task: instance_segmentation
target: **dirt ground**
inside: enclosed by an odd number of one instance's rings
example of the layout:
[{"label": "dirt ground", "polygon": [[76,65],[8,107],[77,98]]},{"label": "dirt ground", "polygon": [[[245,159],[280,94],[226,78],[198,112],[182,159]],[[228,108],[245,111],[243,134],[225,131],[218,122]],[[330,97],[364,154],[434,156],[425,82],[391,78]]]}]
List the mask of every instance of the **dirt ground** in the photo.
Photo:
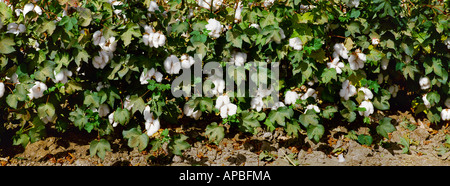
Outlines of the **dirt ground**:
[{"label": "dirt ground", "polygon": [[[432,165],[450,165],[450,155],[449,148],[445,146],[446,136],[449,132],[447,126],[430,124],[426,119],[415,119],[407,112],[390,115],[397,130],[390,134],[390,139],[381,139],[376,133],[374,128],[378,124],[364,125],[358,128],[348,129],[344,126],[325,126],[328,130],[324,135],[319,143],[313,142],[307,138],[305,131],[300,133],[298,138],[289,137],[281,128],[269,133],[260,128],[256,135],[247,134],[236,131],[228,131],[226,137],[217,145],[208,142],[201,127],[195,126],[189,126],[182,129],[189,138],[188,142],[193,146],[184,152],[182,156],[172,155],[165,144],[161,151],[151,153],[147,151],[140,152],[136,149],[129,148],[126,141],[119,139],[108,139],[111,144],[112,152],[107,152],[104,160],[89,155],[89,142],[95,139],[95,135],[87,134],[76,129],[70,130],[63,133],[49,132],[47,138],[28,145],[25,149],[20,146],[8,147],[3,145],[0,149],[0,164],[8,166],[57,166],[61,165],[68,166],[143,166],[147,165],[186,166],[200,165],[211,166],[286,166],[297,165],[304,166],[308,165],[315,166],[329,165],[334,166],[352,166],[367,165],[374,166],[415,165],[419,166]],[[373,134],[374,138],[371,146],[362,145],[348,136],[351,130],[355,131],[357,135],[362,134]],[[409,152],[404,154],[400,142],[403,139],[409,139]]]}]

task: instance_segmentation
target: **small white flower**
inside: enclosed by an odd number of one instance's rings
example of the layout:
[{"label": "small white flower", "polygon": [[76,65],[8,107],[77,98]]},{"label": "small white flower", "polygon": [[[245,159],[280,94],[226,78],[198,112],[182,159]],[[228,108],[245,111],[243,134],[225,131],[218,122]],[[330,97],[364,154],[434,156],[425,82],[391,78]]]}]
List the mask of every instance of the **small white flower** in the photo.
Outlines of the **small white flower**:
[{"label": "small white flower", "polygon": [[347,100],[351,97],[357,94],[356,87],[352,85],[351,85],[349,80],[345,80],[347,81],[344,81],[342,85],[342,89],[340,90],[339,95],[345,99],[346,100]]},{"label": "small white flower", "polygon": [[378,45],[380,41],[380,39],[378,38],[372,38],[372,45]]},{"label": "small white flower", "polygon": [[362,91],[364,94],[364,99],[367,100],[371,99],[373,98],[373,94],[369,89],[365,87],[362,87],[358,89],[358,91]]},{"label": "small white flower", "polygon": [[95,32],[94,31],[93,38],[93,44],[97,46],[98,45],[104,45],[104,44],[106,41],[105,37],[104,39],[103,33],[99,30]]},{"label": "small white flower", "polygon": [[99,43],[99,45],[102,49],[103,50],[107,52],[114,52],[116,50],[117,42],[116,40],[115,42],[115,37],[111,37],[109,38],[103,43]]},{"label": "small white flower", "polygon": [[55,70],[54,73],[55,79],[53,79],[53,82],[57,83],[59,82],[64,84],[67,83],[68,80],[69,79],[67,78],[72,76],[72,72],[65,68],[61,68],[59,74],[58,72],[57,74]]},{"label": "small white flower", "polygon": [[399,86],[396,84],[392,85],[388,88],[389,93],[390,92],[392,96],[392,97],[396,97],[397,95],[398,89],[399,91]]},{"label": "small white flower", "polygon": [[46,84],[43,83],[39,81],[36,81],[34,86],[30,89],[29,90],[29,94],[27,94],[30,99],[33,100],[31,99],[36,99],[44,96],[43,95],[43,94],[46,89],[47,91],[47,88]]},{"label": "small white flower", "polygon": [[110,124],[114,127],[116,127],[118,124],[118,122],[114,121],[114,111],[112,114],[111,112],[108,116],[108,120]]},{"label": "small white flower", "polygon": [[216,100],[215,108],[219,110],[220,110],[220,108],[224,105],[231,103],[230,100],[229,96],[225,95],[220,95],[222,96],[218,96]]},{"label": "small white flower", "polygon": [[234,64],[236,66],[243,66],[244,64],[247,60],[247,54],[242,52],[234,52],[233,51],[232,56],[230,59],[230,63]]},{"label": "small white flower", "polygon": [[303,44],[300,38],[296,37],[294,38],[290,38],[289,41],[289,46],[293,48],[294,50],[298,50],[298,51],[303,49]]},{"label": "small white flower", "polygon": [[287,105],[295,104],[297,100],[299,97],[299,96],[296,92],[292,91],[291,92],[290,90],[286,92],[285,97],[284,104]]},{"label": "small white flower", "polygon": [[7,27],[7,32],[5,33],[11,33],[17,35],[26,31],[26,29],[25,25],[21,24],[13,23],[9,23]]},{"label": "small white flower", "polygon": [[220,24],[220,22],[214,19],[209,19],[207,25],[205,25],[205,28],[210,31],[208,34],[210,36],[214,38],[219,38],[221,34],[223,31],[223,25]]},{"label": "small white flower", "polygon": [[188,55],[189,54],[183,54],[180,58],[181,63],[181,67],[185,69],[189,69],[195,62],[194,58],[193,57]]},{"label": "small white flower", "polygon": [[364,63],[366,60],[366,56],[363,52],[362,54],[358,48],[355,53],[351,55],[348,59],[349,64],[351,69],[354,70],[362,69],[364,67]]},{"label": "small white flower", "polygon": [[342,72],[342,67],[343,69],[345,65],[344,64],[344,63],[339,61],[339,57],[335,57],[332,62],[328,62],[327,64],[327,68],[333,68],[335,69],[337,74],[341,74]]},{"label": "small white flower", "polygon": [[369,101],[362,101],[359,107],[361,108],[365,108],[367,110],[362,112],[360,111],[358,111],[361,116],[369,117],[368,116],[374,113],[374,109],[373,104]]},{"label": "small white flower", "polygon": [[170,55],[169,58],[168,56],[164,62],[164,67],[167,73],[172,74],[178,74],[181,68],[181,64],[178,58],[174,55]]},{"label": "small white flower", "polygon": [[157,3],[154,1],[150,1],[149,7],[148,10],[150,12],[155,12],[157,9],[159,12],[159,7]]},{"label": "small white flower", "polygon": [[109,62],[109,54],[107,52],[103,51],[99,51],[99,56],[95,56],[93,60],[93,64],[94,68],[99,69],[104,69],[104,68]]},{"label": "small white flower", "polygon": [[3,82],[0,82],[0,98],[3,97],[5,90],[5,86]]},{"label": "small white flower", "polygon": [[431,87],[431,83],[429,78],[425,76],[426,77],[421,77],[419,80],[419,84],[422,90],[425,90],[430,88]]},{"label": "small white flower", "polygon": [[231,103],[224,105],[220,108],[220,116],[223,118],[227,118],[229,116],[235,115],[237,111],[237,106],[235,104]]},{"label": "small white flower", "polygon": [[109,106],[106,104],[101,104],[100,106],[99,104],[98,113],[100,117],[102,117],[107,116],[110,112]]},{"label": "small white flower", "polygon": [[343,43],[336,43],[333,47],[334,51],[333,54],[333,58],[335,58],[339,56],[340,56],[344,59],[348,59],[348,51],[345,47]]},{"label": "small white flower", "polygon": [[441,119],[444,121],[449,121],[450,119],[450,109],[443,109],[441,112]]},{"label": "small white flower", "polygon": [[318,106],[316,105],[310,104],[310,106],[309,104],[305,110],[305,114],[309,109],[313,109],[316,113],[320,113],[320,110]]}]

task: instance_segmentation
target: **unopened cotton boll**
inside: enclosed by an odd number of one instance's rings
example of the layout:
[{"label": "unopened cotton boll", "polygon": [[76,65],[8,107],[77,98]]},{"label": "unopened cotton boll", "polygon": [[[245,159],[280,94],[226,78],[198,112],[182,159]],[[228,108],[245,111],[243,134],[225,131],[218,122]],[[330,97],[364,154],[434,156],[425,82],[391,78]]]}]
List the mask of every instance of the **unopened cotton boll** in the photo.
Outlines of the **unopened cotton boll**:
[{"label": "unopened cotton boll", "polygon": [[431,83],[429,78],[425,76],[426,77],[421,77],[419,80],[419,84],[422,90],[425,90],[430,88],[431,87]]},{"label": "unopened cotton boll", "polygon": [[205,28],[210,31],[208,34],[210,36],[214,38],[219,38],[221,34],[223,31],[223,25],[220,24],[220,22],[214,19],[209,19],[207,25],[205,25]]},{"label": "unopened cotton boll", "polygon": [[299,97],[299,96],[296,92],[292,91],[291,92],[290,90],[286,92],[285,97],[284,104],[287,105],[295,104],[297,100]]},{"label": "unopened cotton boll", "polygon": [[230,57],[230,62],[236,66],[243,66],[247,59],[247,54],[242,52],[233,52],[232,55],[231,59]]},{"label": "unopened cotton boll", "polygon": [[351,97],[357,94],[356,87],[352,85],[351,85],[349,80],[345,80],[342,85],[342,87],[339,93],[340,96],[346,100],[347,100]]},{"label": "unopened cotton boll", "polygon": [[236,105],[232,103],[227,103],[229,104],[223,105],[220,109],[220,116],[223,118],[227,118],[229,116],[235,115],[237,111],[237,107]]},{"label": "unopened cotton boll", "polygon": [[450,121],[450,109],[443,109],[441,112],[441,119],[444,121]]},{"label": "unopened cotton boll", "polygon": [[373,104],[369,101],[365,100],[367,101],[362,101],[359,107],[361,108],[365,108],[367,110],[365,111],[358,111],[361,116],[363,116],[367,117],[372,114],[374,113],[374,109]]},{"label": "unopened cotton boll", "polygon": [[5,90],[5,84],[2,82],[0,82],[0,98],[3,97]]},{"label": "unopened cotton boll", "polygon": [[31,100],[34,99],[35,99],[43,97],[43,92],[48,89],[47,88],[46,84],[43,83],[39,81],[36,81],[34,86],[30,89],[27,91],[29,91],[28,96]]},{"label": "unopened cotton boll", "polygon": [[181,64],[178,58],[174,55],[170,55],[169,58],[168,56],[164,62],[164,67],[167,73],[172,74],[178,74],[181,68]]},{"label": "unopened cotton boll", "polygon": [[289,41],[289,46],[293,48],[294,50],[298,50],[298,51],[303,49],[303,44],[300,38],[296,37],[292,38],[290,38]]}]

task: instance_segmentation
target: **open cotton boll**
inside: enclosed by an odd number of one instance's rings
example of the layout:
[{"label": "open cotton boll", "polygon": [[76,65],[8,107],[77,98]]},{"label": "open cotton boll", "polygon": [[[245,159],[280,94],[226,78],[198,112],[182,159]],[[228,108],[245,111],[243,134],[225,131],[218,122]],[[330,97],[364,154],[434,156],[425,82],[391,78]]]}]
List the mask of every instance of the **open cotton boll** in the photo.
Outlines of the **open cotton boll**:
[{"label": "open cotton boll", "polygon": [[309,104],[305,110],[305,114],[308,110],[313,109],[316,113],[320,113],[320,110],[318,106],[316,105],[310,104],[310,106]]},{"label": "open cotton boll", "polygon": [[96,46],[102,44],[100,45],[105,45],[103,44],[107,41],[106,40],[104,37],[102,32],[98,30],[99,31],[94,32],[93,37],[93,44],[96,45]]},{"label": "open cotton boll", "polygon": [[222,106],[227,104],[230,103],[230,99],[229,96],[225,95],[220,95],[222,96],[218,96],[216,100],[215,108],[218,109],[220,109]]},{"label": "open cotton boll", "polygon": [[35,99],[43,97],[43,92],[48,89],[47,88],[46,84],[43,83],[39,81],[36,81],[34,86],[30,89],[28,91],[29,93],[27,94],[30,99]]},{"label": "open cotton boll", "polygon": [[25,5],[23,9],[23,13],[24,17],[31,11],[34,11],[36,14],[41,15],[42,15],[42,9],[38,6],[31,3],[29,3]]},{"label": "open cotton boll", "polygon": [[358,91],[362,91],[364,94],[364,99],[367,100],[371,99],[373,98],[373,94],[368,88],[364,87],[360,87],[358,90]]},{"label": "open cotton boll", "polygon": [[242,1],[238,1],[240,2],[237,5],[236,3],[235,14],[235,18],[234,22],[237,23],[241,21],[242,20],[242,16],[241,13],[243,9]]},{"label": "open cotton boll", "polygon": [[422,90],[425,90],[430,88],[431,87],[431,83],[429,78],[425,76],[426,77],[421,77],[419,80],[419,84]]},{"label": "open cotton boll", "polygon": [[159,118],[155,118],[157,119],[147,120],[145,123],[145,127],[147,131],[146,134],[150,137],[154,135],[152,134],[155,134],[160,128],[160,123]]},{"label": "open cotton boll", "polygon": [[346,100],[347,100],[351,97],[357,94],[356,87],[352,85],[351,85],[349,80],[345,80],[342,85],[342,87],[339,93],[340,96]]},{"label": "open cotton boll", "polygon": [[306,100],[307,98],[312,97],[315,99],[317,98],[317,94],[315,89],[309,88],[308,88],[305,94],[304,94],[300,97],[302,100]]},{"label": "open cotton boll", "polygon": [[333,57],[334,58],[338,56],[340,56],[344,59],[348,59],[348,51],[345,47],[343,43],[336,43],[333,47],[334,50]]},{"label": "open cotton boll", "polygon": [[427,107],[425,108],[429,108],[427,109],[432,108],[430,107],[434,105],[430,105],[432,104],[428,101],[427,97],[427,94],[426,94],[422,96],[422,101],[423,101],[425,106]]},{"label": "open cotton boll", "polygon": [[99,43],[99,45],[102,49],[103,50],[107,52],[114,52],[116,50],[117,42],[115,39],[115,37],[111,37],[107,39],[106,39],[105,43]]},{"label": "open cotton boll", "polygon": [[209,10],[210,10],[211,6],[210,6],[212,3],[212,11],[217,11],[215,10],[219,9],[223,2],[223,0],[197,0],[198,7],[199,6],[205,8]]},{"label": "open cotton boll", "polygon": [[285,104],[282,102],[278,102],[274,104],[271,108],[271,110],[276,110],[281,107],[285,107]]},{"label": "open cotton boll", "polygon": [[208,34],[210,36],[214,38],[219,38],[221,34],[223,31],[223,25],[220,24],[220,22],[214,19],[209,19],[207,25],[205,25],[205,28],[210,31]]},{"label": "open cotton boll", "polygon": [[232,103],[227,103],[229,104],[223,105],[220,109],[220,116],[223,118],[227,118],[229,116],[235,115],[237,111],[237,107],[236,105]]},{"label": "open cotton boll", "polygon": [[9,23],[7,27],[7,32],[5,33],[11,33],[16,35],[16,36],[26,31],[26,28],[24,24],[10,23]]},{"label": "open cotton boll", "polygon": [[263,2],[264,7],[270,7],[274,4],[275,0],[264,0],[264,4]]},{"label": "open cotton boll", "polygon": [[160,31],[159,31],[155,33],[150,34],[152,35],[153,34],[152,40],[153,44],[153,47],[158,48],[164,45],[166,40],[165,34],[164,36]]},{"label": "open cotton boll", "polygon": [[71,77],[72,76],[72,72],[65,68],[61,68],[59,73],[55,73],[57,72],[55,70],[54,73],[55,79],[52,80],[56,83],[58,83],[59,82],[64,84],[67,83],[68,79],[68,77]]},{"label": "open cotton boll", "polygon": [[154,1],[150,1],[148,11],[151,12],[156,12],[154,11],[159,10],[159,8],[158,4]]},{"label": "open cotton boll", "polygon": [[183,112],[186,116],[196,119],[194,120],[198,120],[201,117],[202,113],[200,110],[194,110],[194,108],[190,107],[189,104],[186,103],[184,106]]},{"label": "open cotton boll", "polygon": [[109,106],[106,104],[101,104],[100,106],[99,104],[98,113],[100,117],[102,117],[107,116],[110,112]]},{"label": "open cotton boll", "polygon": [[450,121],[450,109],[443,109],[441,112],[441,119],[444,121]]},{"label": "open cotton boll", "polygon": [[372,45],[378,45],[380,41],[380,39],[378,38],[372,38]]},{"label": "open cotton boll", "polygon": [[99,56],[95,56],[93,59],[93,64],[94,68],[99,69],[104,69],[104,68],[109,62],[109,54],[107,52],[103,51],[99,51]]},{"label": "open cotton boll", "polygon": [[164,67],[167,73],[172,74],[178,74],[181,68],[181,64],[178,58],[174,55],[170,55],[169,58],[168,56],[164,62]]},{"label": "open cotton boll", "polygon": [[372,114],[374,113],[374,109],[373,104],[369,101],[365,100],[367,101],[362,101],[359,107],[361,108],[365,108],[367,110],[365,111],[358,111],[361,116],[363,116],[367,117]]},{"label": "open cotton boll", "polygon": [[5,86],[3,82],[0,82],[0,98],[3,97],[5,90]]},{"label": "open cotton boll", "polygon": [[185,69],[187,69],[191,67],[195,62],[194,58],[193,57],[188,55],[189,54],[183,54],[180,58],[181,63],[181,67]]},{"label": "open cotton boll", "polygon": [[350,55],[350,58],[349,56],[348,61],[352,70],[356,70],[361,69],[364,67],[364,63],[366,60],[366,55],[362,53],[361,53],[359,49],[357,49],[355,53]]},{"label": "open cotton boll", "polygon": [[295,104],[297,100],[299,97],[299,96],[296,92],[292,91],[291,92],[290,90],[286,92],[285,97],[284,104],[287,105]]},{"label": "open cotton boll", "polygon": [[344,68],[344,66],[345,66],[343,62],[339,62],[339,57],[335,57],[332,62],[328,62],[327,64],[327,68],[333,68],[335,69],[337,74],[341,74],[342,72],[342,68]]},{"label": "open cotton boll", "polygon": [[250,105],[251,105],[251,109],[255,109],[256,111],[260,112],[264,106],[264,101],[263,103],[262,97],[256,97],[252,98]]},{"label": "open cotton boll", "polygon": [[247,59],[247,54],[242,52],[233,52],[232,55],[231,59],[230,57],[230,62],[236,66],[243,66]]},{"label": "open cotton boll", "polygon": [[450,37],[448,37],[444,42],[444,43],[447,47],[447,49],[450,49]]},{"label": "open cotton boll", "polygon": [[348,7],[358,7],[360,2],[360,0],[349,0],[347,4]]},{"label": "open cotton boll", "polygon": [[298,50],[298,51],[303,49],[303,44],[300,38],[298,37],[293,37],[295,38],[290,38],[289,41],[289,46],[293,48],[294,50]]},{"label": "open cotton boll", "polygon": [[114,121],[114,111],[112,114],[111,112],[108,116],[108,120],[110,124],[114,127],[116,127],[118,124],[118,122]]}]

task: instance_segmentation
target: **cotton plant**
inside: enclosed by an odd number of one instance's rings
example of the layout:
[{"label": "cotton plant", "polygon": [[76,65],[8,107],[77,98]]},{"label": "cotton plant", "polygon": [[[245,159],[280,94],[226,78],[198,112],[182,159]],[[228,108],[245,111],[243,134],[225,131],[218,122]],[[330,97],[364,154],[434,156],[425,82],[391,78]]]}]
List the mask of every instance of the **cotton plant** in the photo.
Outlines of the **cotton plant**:
[{"label": "cotton plant", "polygon": [[171,55],[165,59],[164,64],[165,71],[169,74],[178,74],[181,69],[181,64],[179,59],[175,55]]},{"label": "cotton plant", "polygon": [[221,35],[224,29],[224,27],[220,22],[213,18],[208,20],[208,24],[205,25],[205,28],[209,31],[208,35],[213,38],[219,38]]},{"label": "cotton plant", "polygon": [[35,85],[27,91],[30,92],[27,94],[30,99],[30,100],[37,99],[43,97],[43,94],[48,88],[46,84],[39,81],[37,81],[33,84]]}]

